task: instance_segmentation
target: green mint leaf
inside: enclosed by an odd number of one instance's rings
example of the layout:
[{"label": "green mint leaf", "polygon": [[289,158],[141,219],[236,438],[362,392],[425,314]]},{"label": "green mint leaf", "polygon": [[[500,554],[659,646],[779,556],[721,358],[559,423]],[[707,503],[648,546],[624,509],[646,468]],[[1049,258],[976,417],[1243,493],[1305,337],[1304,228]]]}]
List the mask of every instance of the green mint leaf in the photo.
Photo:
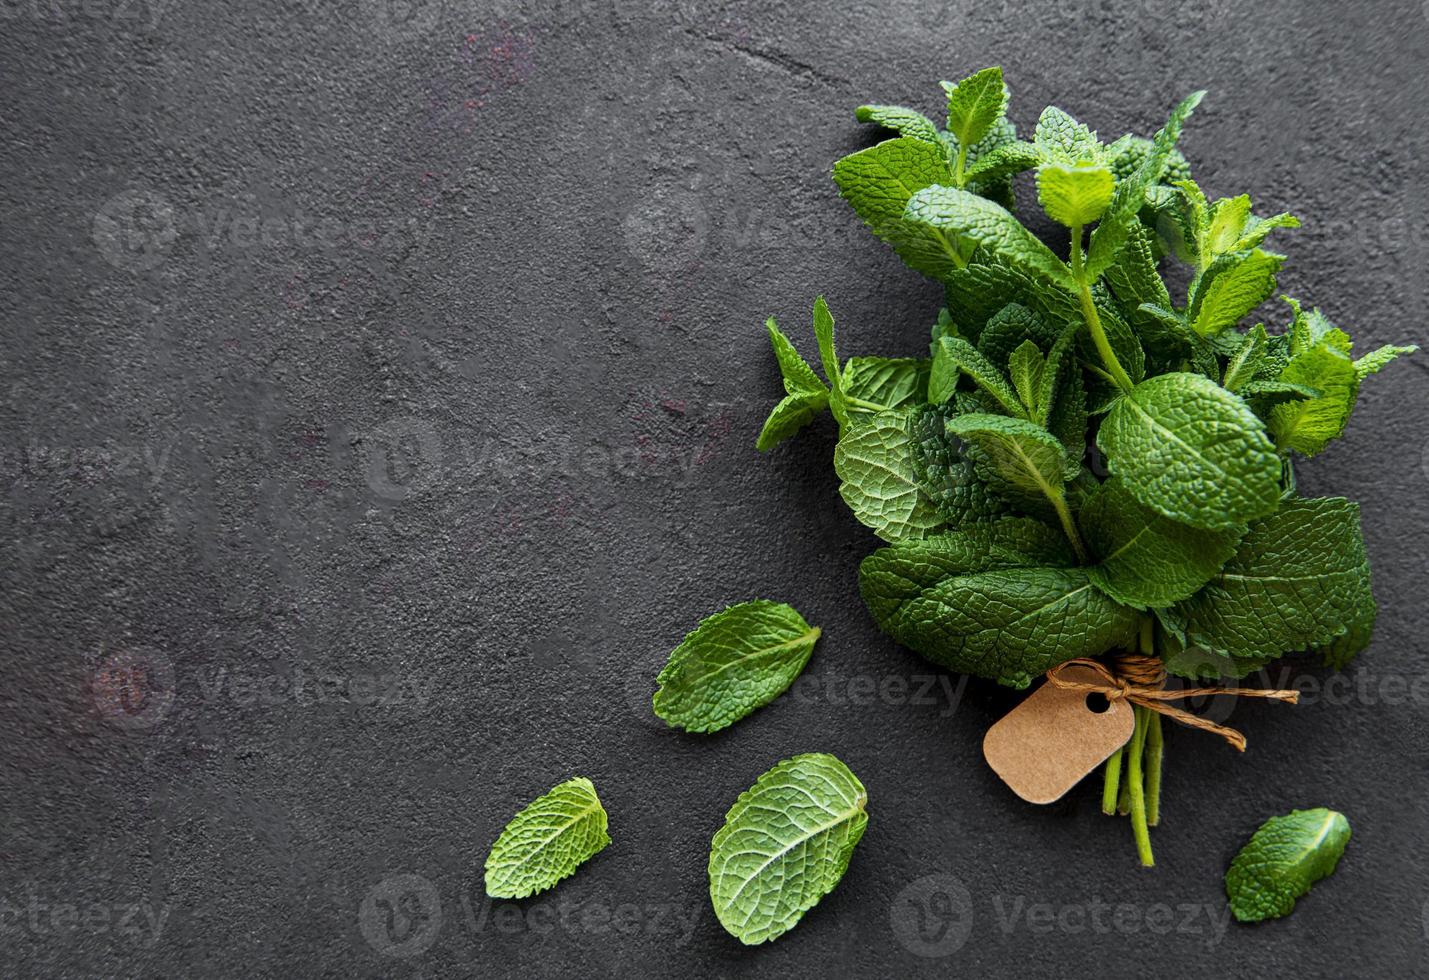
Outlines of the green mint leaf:
[{"label": "green mint leaf", "polygon": [[1170,373],[1143,381],[1113,405],[1098,431],[1097,443],[1107,458],[1111,473],[1122,477],[1138,502],[1171,519],[1209,530],[1229,530],[1274,511],[1280,498],[1280,461],[1258,418],[1242,400],[1205,377],[1188,373]]},{"label": "green mint leaf", "polygon": [[1077,657],[1098,656],[1109,649],[1131,641],[1137,628],[1137,614],[1118,604],[1093,587],[1082,568],[1025,567],[1028,562],[1008,550],[989,550],[984,542],[959,534],[949,534],[883,548],[866,558],[860,568],[860,590],[877,625],[898,642],[944,667],[1021,689],[1054,665]]},{"label": "green mint leaf", "polygon": [[1041,156],[1034,144],[1016,140],[1003,144],[977,157],[976,163],[969,168],[966,175],[970,182],[990,182],[1004,179],[1036,167],[1041,160]]},{"label": "green mint leaf", "polygon": [[949,527],[960,529],[997,520],[1009,513],[1009,503],[990,490],[975,474],[972,462],[961,455],[956,438],[947,433],[946,425],[949,414],[956,414],[952,405],[941,406],[923,405],[910,411],[911,452],[910,463],[920,489],[932,502],[937,512]]},{"label": "green mint leaf", "polygon": [[997,256],[1048,284],[1075,291],[1077,286],[1069,268],[1043,243],[1001,206],[969,192],[950,187],[934,186],[919,191],[912,196],[904,213],[909,222],[935,230],[950,239],[963,238],[976,243],[980,255],[984,252]]},{"label": "green mint leaf", "polygon": [[1185,643],[1246,658],[1266,659],[1327,644],[1343,634],[1373,600],[1357,505],[1341,498],[1287,500],[1276,513],[1251,525],[1234,555],[1201,591],[1161,612],[1162,622]]},{"label": "green mint leaf", "polygon": [[1067,328],[1051,347],[1041,379],[1041,389],[1037,395],[1038,410],[1031,416],[1033,422],[1046,428],[1063,443],[1071,460],[1078,463],[1085,453],[1088,416],[1081,371],[1072,360],[1074,347],[1083,326],[1074,323]]},{"label": "green mint leaf", "polygon": [[1151,150],[1147,152],[1138,169],[1128,178],[1118,182],[1109,208],[1091,235],[1085,271],[1089,279],[1097,279],[1111,265],[1126,242],[1132,227],[1136,225],[1139,213],[1146,201],[1148,189],[1160,179],[1185,123],[1204,96],[1205,92],[1195,92],[1182,101],[1172,112],[1165,126],[1153,137]]},{"label": "green mint leaf", "polygon": [[881,105],[865,105],[856,108],[856,117],[859,122],[872,123],[897,131],[902,136],[914,138],[939,145],[939,133],[936,125],[925,116],[914,110],[899,106]]},{"label": "green mint leaf", "polygon": [[1059,337],[1058,330],[1038,314],[1018,303],[1009,303],[989,319],[979,334],[976,348],[994,365],[1007,364],[1012,353],[1024,340],[1032,340],[1040,349],[1050,349]]},{"label": "green mint leaf", "polygon": [[1036,344],[1029,340],[1024,342],[1011,354],[1009,362],[1009,373],[1015,389],[1029,415],[1040,414],[1039,398],[1042,393],[1042,379],[1046,369],[1046,361],[1041,351]]},{"label": "green mint leaf", "polygon": [[1287,815],[1270,818],[1261,826],[1233,860],[1225,876],[1225,887],[1231,910],[1238,921],[1246,923],[1281,917],[1290,913],[1298,899],[1308,893],[1315,883],[1331,874],[1336,868],[1351,836],[1350,824],[1342,813],[1324,808],[1295,810]]},{"label": "green mint leaf", "polygon": [[1049,217],[1068,228],[1078,228],[1090,224],[1100,218],[1110,204],[1114,188],[1114,178],[1109,167],[1093,164],[1071,164],[1049,163],[1041,166],[1037,173],[1038,200]]},{"label": "green mint leaf", "polygon": [[779,938],[839,883],[867,826],[867,791],[846,765],[830,754],[810,753],[784,760],[759,777],[751,788],[740,795],[712,840],[708,867],[711,903],[725,930],[748,946]]},{"label": "green mint leaf", "polygon": [[1362,381],[1370,375],[1378,372],[1399,356],[1413,354],[1419,349],[1416,345],[1401,346],[1393,345],[1384,345],[1374,351],[1354,360],[1354,366],[1357,380]]},{"label": "green mint leaf", "polygon": [[1011,415],[1025,418],[1025,413],[1017,394],[1000,370],[968,342],[960,338],[944,337],[935,345],[928,387],[928,402],[938,404],[948,401],[955,389],[960,375],[965,373],[983,390],[993,397],[1001,407]]},{"label": "green mint leaf", "polygon": [[970,147],[984,139],[991,131],[995,123],[1005,114],[1008,102],[1008,94],[1000,67],[989,67],[955,84],[942,83],[947,96],[947,129],[957,140],[959,145]]},{"label": "green mint leaf", "polygon": [[1115,261],[1105,272],[1104,280],[1121,305],[1121,310],[1133,327],[1140,328],[1147,315],[1139,310],[1144,303],[1169,311],[1173,304],[1158,270],[1150,233],[1138,225],[1129,230],[1127,241]]},{"label": "green mint leaf", "polygon": [[886,541],[923,537],[941,527],[943,521],[932,501],[923,491],[912,461],[912,435],[908,411],[896,411],[873,415],[866,422],[846,429],[834,452],[834,468],[841,481],[840,494],[857,519]]},{"label": "green mint leaf", "polygon": [[1322,343],[1293,355],[1278,379],[1281,383],[1315,389],[1316,397],[1279,403],[1269,410],[1268,426],[1278,447],[1293,450],[1307,456],[1314,456],[1342,434],[1357,400],[1359,381],[1354,363],[1350,356],[1328,343]]},{"label": "green mint leaf", "polygon": [[1233,246],[1234,251],[1252,250],[1262,243],[1271,231],[1282,228],[1291,229],[1299,228],[1302,224],[1297,217],[1287,213],[1283,213],[1264,219],[1251,215],[1241,237]]},{"label": "green mint leaf", "polygon": [[1210,252],[1216,255],[1232,251],[1241,238],[1251,214],[1251,199],[1247,193],[1237,197],[1220,199],[1210,206],[1208,214],[1209,218],[1205,234],[1205,242]]},{"label": "green mint leaf", "polygon": [[841,429],[847,425],[849,420],[842,389],[842,374],[835,343],[835,322],[824,298],[819,295],[815,300],[813,312],[814,328],[822,365],[829,384],[828,400],[830,409]]},{"label": "green mint leaf", "polygon": [[931,363],[929,359],[909,358],[853,357],[844,362],[842,388],[851,413],[876,411],[859,405],[853,400],[875,406],[882,411],[894,410],[910,403],[923,401],[926,396]]},{"label": "green mint leaf", "polygon": [[578,777],[559,784],[527,806],[508,823],[490,850],[484,868],[486,894],[493,898],[523,898],[548,889],[575,872],[579,866],[610,843],[607,816],[589,779]]},{"label": "green mint leaf", "polygon": [[1073,165],[1084,162],[1099,163],[1103,156],[1103,147],[1095,133],[1062,110],[1048,106],[1041,115],[1035,130],[1034,143],[1042,159],[1047,162]]},{"label": "green mint leaf", "polygon": [[828,390],[810,366],[797,351],[789,339],[780,331],[774,318],[770,317],[765,323],[781,374],[785,390],[788,395],[804,394],[826,395]]},{"label": "green mint leaf", "polygon": [[1265,359],[1268,342],[1268,337],[1262,324],[1257,324],[1246,336],[1244,341],[1236,353],[1227,364],[1222,383],[1227,390],[1237,392],[1252,381]]},{"label": "green mint leaf", "polygon": [[1257,410],[1257,414],[1266,417],[1269,413],[1263,410],[1280,403],[1299,399],[1317,398],[1323,393],[1318,389],[1304,385],[1272,381],[1252,381],[1243,385],[1237,392]]},{"label": "green mint leaf", "polygon": [[1317,308],[1305,313],[1295,299],[1284,297],[1294,311],[1294,318],[1288,332],[1290,346],[1288,354],[1292,357],[1297,354],[1323,344],[1349,355],[1352,349],[1352,341],[1346,332],[1337,327]]},{"label": "green mint leaf", "polygon": [[1176,522],[1140,505],[1118,477],[1103,482],[1082,507],[1078,520],[1086,543],[1100,562],[1086,570],[1091,581],[1115,601],[1139,610],[1164,607],[1193,595],[1212,578],[1235,552],[1245,527],[1222,531],[1207,531]]},{"label": "green mint leaf", "polygon": [[794,435],[818,416],[829,404],[827,391],[819,394],[799,393],[788,395],[777,404],[764,423],[756,443],[757,450],[763,452],[768,451]]},{"label": "green mint leaf", "polygon": [[1355,657],[1369,646],[1377,618],[1378,608],[1370,589],[1366,588],[1358,592],[1355,606],[1345,621],[1345,632],[1327,643],[1311,648],[1310,653],[1319,655],[1322,664],[1335,670],[1343,670]]},{"label": "green mint leaf", "polygon": [[[981,344],[982,332],[996,315],[1011,303],[1023,306],[1051,325],[1081,320],[1082,315],[1076,297],[1062,288],[1047,285],[1044,280],[1011,262],[993,255],[982,255],[964,269],[952,271],[943,279],[947,306],[955,315],[961,336],[976,344]],[[1006,355],[1024,338],[1013,336],[1006,348]]]},{"label": "green mint leaf", "polygon": [[887,141],[841,159],[833,167],[833,177],[842,195],[875,235],[888,243],[911,268],[933,278],[942,278],[966,264],[965,251],[972,250],[935,229],[903,220],[906,207],[915,192],[936,185],[951,184],[953,179],[947,164],[944,148],[915,138],[905,137]]},{"label": "green mint leaf", "polygon": [[813,651],[821,630],[811,626],[790,605],[757,599],[727,608],[703,620],[673,651],[658,678],[658,689],[653,698],[654,712],[669,725],[693,732],[715,732],[739,720],[781,695],[801,673]]},{"label": "green mint leaf", "polygon": [[1064,484],[1076,475],[1077,470],[1068,457],[1065,447],[1056,437],[1030,421],[989,414],[969,414],[956,417],[948,423],[948,432],[977,448],[978,473],[998,492],[1039,509],[1062,498]]},{"label": "green mint leaf", "polygon": [[1277,285],[1276,276],[1286,257],[1258,250],[1220,257],[1197,283],[1190,309],[1194,329],[1201,336],[1212,337],[1235,324],[1272,295]]}]

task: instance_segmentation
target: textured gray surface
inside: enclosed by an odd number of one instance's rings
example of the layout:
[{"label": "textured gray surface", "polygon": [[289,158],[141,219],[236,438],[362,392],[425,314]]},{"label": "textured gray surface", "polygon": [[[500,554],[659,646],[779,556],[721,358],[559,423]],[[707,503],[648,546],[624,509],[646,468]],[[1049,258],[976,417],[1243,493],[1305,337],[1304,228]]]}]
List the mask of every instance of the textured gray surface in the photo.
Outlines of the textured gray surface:
[{"label": "textured gray surface", "polygon": [[[875,544],[838,501],[826,424],[766,458],[751,447],[779,385],[760,321],[774,312],[805,346],[810,300],[825,291],[853,354],[919,350],[939,294],[863,231],[825,176],[834,158],[869,141],[851,109],[870,98],[938,109],[937,79],[1001,62],[1024,128],[1052,100],[1106,132],[1151,131],[1185,90],[1211,89],[1183,144],[1206,186],[1305,216],[1283,283],[1373,343],[1425,339],[1426,13],[1418,1],[1369,5],[1091,0],[712,5],[590,0],[528,5],[284,0],[236,4],[20,0],[0,6],[4,529],[0,705],[0,971],[9,976],[1089,975],[1421,976],[1429,949],[1425,721],[1425,363],[1398,364],[1368,385],[1347,439],[1301,472],[1307,491],[1360,498],[1382,612],[1376,641],[1351,678],[1297,708],[1247,704],[1232,710],[1252,743],[1244,758],[1200,733],[1172,731],[1157,870],[1137,869],[1127,825],[1097,815],[1094,785],[1045,810],[1016,801],[979,759],[980,736],[1016,696],[939,674],[877,633],[857,601],[855,563]],[[707,843],[736,794],[779,758],[809,749],[836,752],[871,791],[871,825],[840,888],[774,947],[743,949],[720,930],[706,904]],[[698,739],[663,730],[644,710],[653,673],[686,628],[726,602],[762,594],[794,602],[826,635],[796,691],[722,735]],[[595,779],[616,842],[559,890],[527,903],[487,905],[479,883],[484,851],[515,808],[572,773]],[[1300,804],[1343,808],[1356,832],[1343,866],[1286,921],[1228,929],[1219,876],[1261,819]]]}]

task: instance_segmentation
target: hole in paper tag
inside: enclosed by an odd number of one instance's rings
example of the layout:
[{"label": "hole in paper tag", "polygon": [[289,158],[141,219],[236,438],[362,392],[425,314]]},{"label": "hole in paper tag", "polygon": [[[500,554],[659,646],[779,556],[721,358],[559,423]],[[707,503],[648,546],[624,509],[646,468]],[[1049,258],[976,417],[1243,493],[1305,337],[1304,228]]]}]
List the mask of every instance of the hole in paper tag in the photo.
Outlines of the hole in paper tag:
[{"label": "hole in paper tag", "polygon": [[[1028,802],[1046,804],[1057,800],[1130,740],[1134,727],[1134,708],[1124,700],[1109,702],[1102,698],[1090,698],[1085,691],[1066,690],[1046,683],[991,727],[984,738],[984,756],[991,767],[1017,795]],[[1086,667],[1068,667],[1061,673],[1065,679],[1096,683],[1102,679]]]}]

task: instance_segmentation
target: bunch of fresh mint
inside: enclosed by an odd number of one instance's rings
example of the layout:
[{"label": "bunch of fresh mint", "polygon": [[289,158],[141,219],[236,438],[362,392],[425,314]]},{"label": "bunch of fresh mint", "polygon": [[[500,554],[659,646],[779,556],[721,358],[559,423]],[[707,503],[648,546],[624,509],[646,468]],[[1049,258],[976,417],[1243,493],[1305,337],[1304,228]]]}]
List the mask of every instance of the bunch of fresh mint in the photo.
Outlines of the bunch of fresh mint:
[{"label": "bunch of fresh mint", "polygon": [[[943,283],[947,302],[933,325],[930,357],[838,357],[830,311],[820,298],[812,315],[825,382],[770,319],[767,327],[787,390],[760,433],[758,448],[771,449],[828,409],[840,429],[834,461],[845,502],[887,545],[862,561],[860,587],[873,618],[895,639],[944,667],[1021,688],[1060,662],[1125,650],[1160,658],[1169,673],[1187,678],[1240,677],[1285,654],[1309,651],[1338,669],[1366,647],[1376,615],[1356,504],[1342,498],[1303,499],[1295,493],[1294,458],[1316,455],[1343,432],[1364,379],[1413,347],[1387,346],[1355,358],[1348,333],[1287,297],[1289,325],[1280,332],[1240,325],[1273,294],[1284,257],[1263,247],[1270,232],[1299,226],[1290,214],[1259,218],[1246,195],[1209,201],[1174,144],[1203,93],[1188,96],[1151,140],[1128,135],[1108,143],[1059,108],[1046,108],[1030,141],[1020,140],[1006,114],[1009,96],[999,68],[988,68],[954,85],[946,82],[947,130],[910,108],[875,105],[858,108],[858,118],[897,132],[897,136],[836,162],[833,179],[863,221],[914,269]],[[1157,821],[1161,747],[1160,715],[1137,707],[1134,738],[1108,762],[1105,807],[1131,813],[1142,860],[1151,863],[1147,826]],[[1015,217],[1014,176],[1032,170],[1041,209],[1070,233],[1066,261]],[[1189,288],[1178,303],[1158,268],[1171,260],[1189,265]]]}]

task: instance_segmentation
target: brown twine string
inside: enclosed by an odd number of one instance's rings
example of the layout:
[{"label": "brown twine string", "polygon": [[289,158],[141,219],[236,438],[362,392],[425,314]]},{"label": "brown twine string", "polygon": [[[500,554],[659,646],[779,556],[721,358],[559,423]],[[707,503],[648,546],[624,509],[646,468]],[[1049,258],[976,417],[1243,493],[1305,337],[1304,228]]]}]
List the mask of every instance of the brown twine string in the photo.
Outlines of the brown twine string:
[{"label": "brown twine string", "polygon": [[[1157,712],[1184,725],[1220,735],[1238,751],[1245,751],[1246,738],[1234,729],[1211,722],[1166,702],[1200,696],[1218,695],[1267,698],[1294,704],[1298,702],[1299,691],[1231,688],[1194,688],[1163,690],[1167,674],[1159,659],[1138,654],[1122,653],[1111,656],[1112,667],[1092,659],[1074,659],[1053,667],[1046,674],[1046,680],[1060,689],[1102,694],[1110,701],[1124,700]],[[1062,671],[1073,666],[1090,668],[1102,678],[1097,682],[1078,681],[1060,676]]]}]

